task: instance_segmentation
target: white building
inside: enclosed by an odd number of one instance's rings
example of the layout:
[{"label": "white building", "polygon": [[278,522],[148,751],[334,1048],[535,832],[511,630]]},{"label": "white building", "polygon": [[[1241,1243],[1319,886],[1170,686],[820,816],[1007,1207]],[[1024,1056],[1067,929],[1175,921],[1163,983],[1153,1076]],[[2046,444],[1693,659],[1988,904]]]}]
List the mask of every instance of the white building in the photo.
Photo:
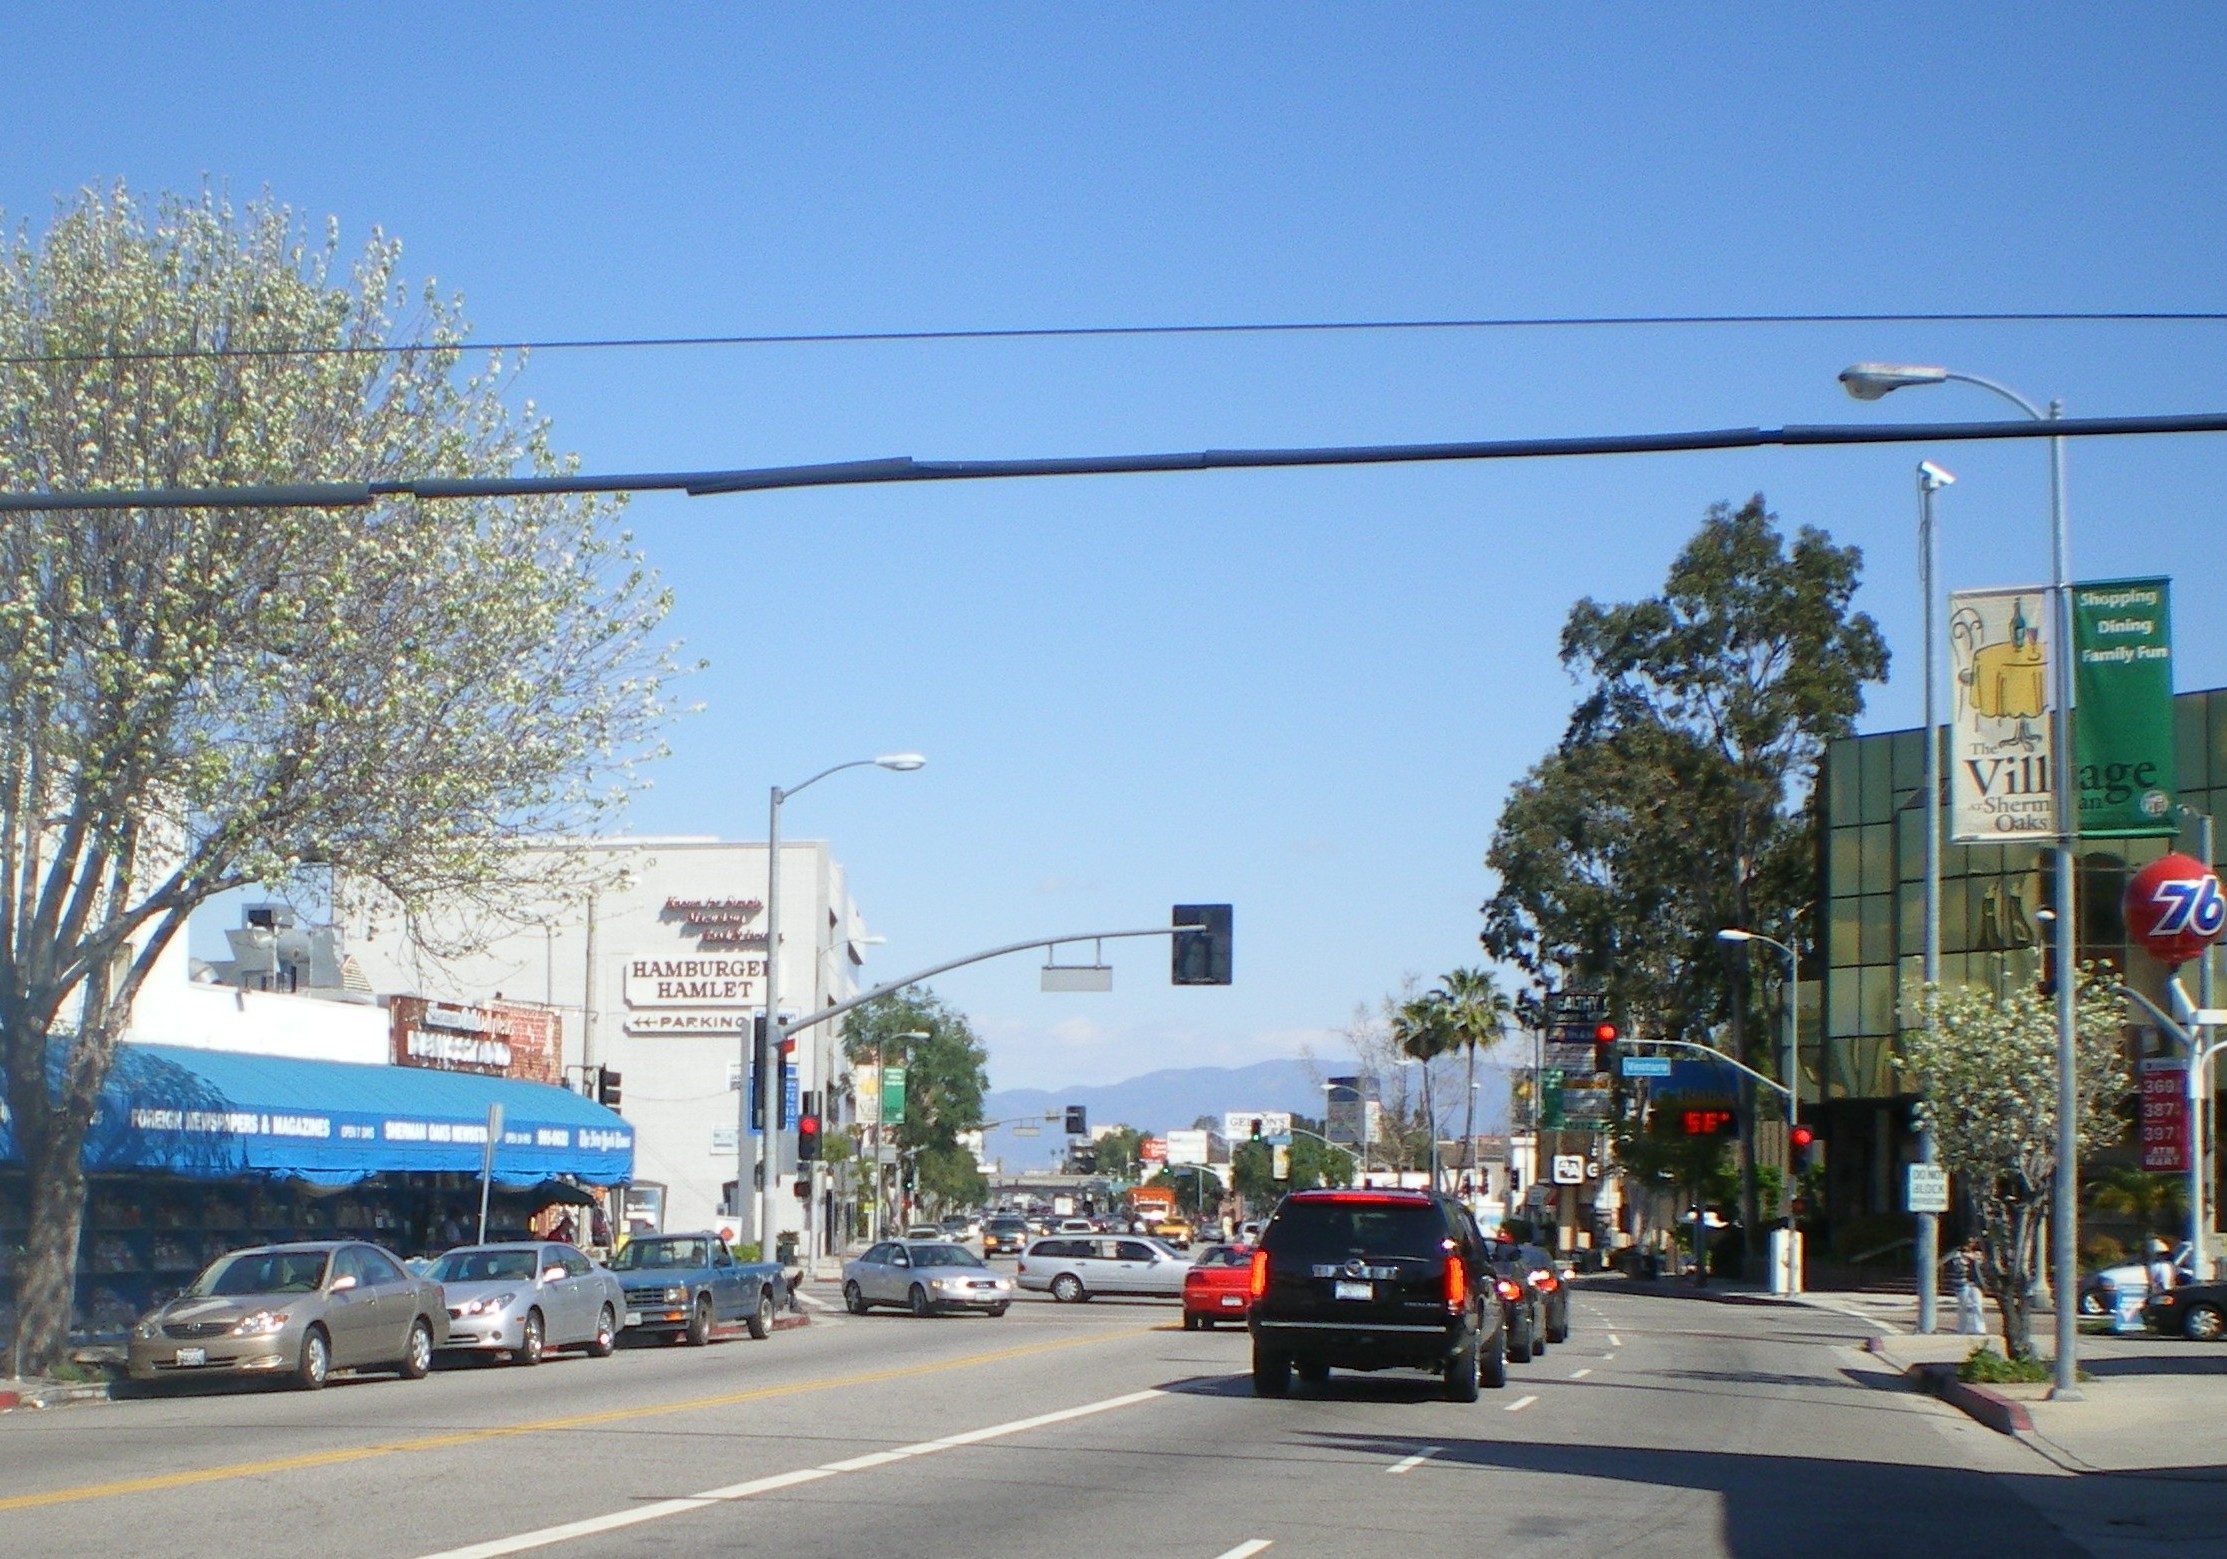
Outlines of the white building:
[{"label": "white building", "polygon": [[[543,1002],[561,1014],[565,1075],[586,1078],[606,1068],[620,1077],[619,1111],[635,1129],[635,1181],[626,1209],[630,1225],[671,1229],[718,1228],[741,1240],[755,1240],[756,1199],[747,1182],[739,1213],[733,1206],[737,1167],[738,1077],[765,994],[767,847],[706,837],[646,837],[591,841],[585,848],[608,859],[623,881],[583,902],[551,902],[475,956],[434,965],[414,957],[390,919],[351,925],[348,947],[375,989],[416,991],[451,1001]],[[856,995],[865,933],[839,867],[824,841],[782,841],[780,992],[783,1014],[791,1019]],[[794,1131],[784,1131],[777,1233],[797,1232],[801,1248],[838,1249],[837,1202],[824,1171],[813,1171],[808,1199],[795,1195]],[[792,1056],[796,1101],[812,1096],[830,1121],[829,1079],[842,1080],[839,1019],[804,1031]]]}]

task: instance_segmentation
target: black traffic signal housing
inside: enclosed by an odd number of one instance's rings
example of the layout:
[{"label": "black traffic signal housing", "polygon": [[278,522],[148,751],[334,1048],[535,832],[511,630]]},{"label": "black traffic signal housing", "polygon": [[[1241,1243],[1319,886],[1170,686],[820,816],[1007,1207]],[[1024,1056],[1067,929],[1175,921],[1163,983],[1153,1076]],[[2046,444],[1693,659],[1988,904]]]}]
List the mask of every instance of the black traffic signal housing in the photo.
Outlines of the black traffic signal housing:
[{"label": "black traffic signal housing", "polygon": [[819,1161],[821,1155],[821,1119],[816,1113],[801,1113],[797,1122],[797,1161],[802,1163]]},{"label": "black traffic signal housing", "polygon": [[1086,1136],[1088,1132],[1086,1107],[1078,1105],[1065,1106],[1064,1119],[1065,1134],[1072,1137]]},{"label": "black traffic signal housing", "polygon": [[1256,1116],[1251,1119],[1249,1134],[1250,1140],[1257,1142],[1261,1141],[1263,1137],[1263,1124],[1260,1117]]},{"label": "black traffic signal housing", "polygon": [[606,1107],[616,1109],[622,1101],[622,1073],[606,1065],[597,1068],[596,1083],[596,1100]]},{"label": "black traffic signal housing", "polygon": [[1614,1068],[1615,1047],[1621,1035],[1618,1027],[1614,1022],[1603,1021],[1594,1026],[1592,1037],[1594,1048],[1594,1068],[1597,1073],[1611,1072]]},{"label": "black traffic signal housing", "polygon": [[1179,986],[1228,985],[1232,983],[1233,908],[1230,904],[1174,905],[1170,924],[1179,928],[1171,943],[1171,983]]},{"label": "black traffic signal housing", "polygon": [[1789,1130],[1787,1139],[1790,1160],[1794,1173],[1798,1175],[1808,1172],[1813,1165],[1818,1145],[1816,1134],[1813,1129],[1805,1125],[1795,1125]]}]

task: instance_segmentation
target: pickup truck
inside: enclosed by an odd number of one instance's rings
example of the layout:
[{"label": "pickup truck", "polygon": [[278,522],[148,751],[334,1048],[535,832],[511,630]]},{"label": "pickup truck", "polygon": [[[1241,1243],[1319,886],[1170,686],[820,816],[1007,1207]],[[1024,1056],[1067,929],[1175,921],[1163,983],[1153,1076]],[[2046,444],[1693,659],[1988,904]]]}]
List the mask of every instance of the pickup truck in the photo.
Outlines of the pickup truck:
[{"label": "pickup truck", "polygon": [[641,1336],[683,1337],[690,1346],[707,1345],[716,1329],[742,1324],[756,1340],[769,1336],[776,1312],[789,1304],[787,1280],[778,1264],[739,1262],[716,1232],[704,1232],[646,1235],[633,1239],[614,1255],[609,1267],[622,1283],[625,1305],[624,1330]]}]

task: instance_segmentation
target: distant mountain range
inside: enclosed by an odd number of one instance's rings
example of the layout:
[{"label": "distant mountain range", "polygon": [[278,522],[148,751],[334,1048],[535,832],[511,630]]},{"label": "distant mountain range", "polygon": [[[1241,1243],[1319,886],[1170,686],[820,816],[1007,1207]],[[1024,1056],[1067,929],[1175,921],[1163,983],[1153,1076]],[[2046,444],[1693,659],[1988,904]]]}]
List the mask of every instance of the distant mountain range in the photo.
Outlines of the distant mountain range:
[{"label": "distant mountain range", "polygon": [[[1126,1123],[1152,1134],[1189,1127],[1201,1116],[1219,1117],[1227,1111],[1280,1110],[1319,1119],[1324,1112],[1321,1078],[1346,1069],[1339,1063],[1293,1059],[1261,1062],[1238,1068],[1204,1067],[1159,1070],[1117,1083],[1052,1090],[1026,1089],[994,1090],[984,1100],[987,1119],[1042,1127],[1036,1135],[1019,1135],[1010,1123],[986,1133],[985,1153],[1006,1169],[1044,1168],[1062,1156],[1066,1143],[1059,1121],[1030,1120],[1082,1104],[1092,1127]],[[1480,1062],[1476,1129],[1481,1133],[1503,1131],[1507,1118],[1507,1076],[1500,1067]],[[1451,1096],[1441,1103],[1441,1120],[1457,1135],[1461,1127],[1460,1100]],[[1442,1081],[1452,1069],[1437,1072]]]}]

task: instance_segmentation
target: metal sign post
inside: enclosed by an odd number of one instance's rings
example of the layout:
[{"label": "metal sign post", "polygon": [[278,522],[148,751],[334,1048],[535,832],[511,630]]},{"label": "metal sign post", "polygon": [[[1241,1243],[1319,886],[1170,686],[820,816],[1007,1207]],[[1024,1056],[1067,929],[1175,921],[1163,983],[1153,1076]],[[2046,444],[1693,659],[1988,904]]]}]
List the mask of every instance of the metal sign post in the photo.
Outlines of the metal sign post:
[{"label": "metal sign post", "polygon": [[477,1243],[486,1243],[492,1169],[503,1128],[504,1113],[502,1103],[496,1102],[489,1105],[486,1121],[486,1136],[483,1147]]}]

